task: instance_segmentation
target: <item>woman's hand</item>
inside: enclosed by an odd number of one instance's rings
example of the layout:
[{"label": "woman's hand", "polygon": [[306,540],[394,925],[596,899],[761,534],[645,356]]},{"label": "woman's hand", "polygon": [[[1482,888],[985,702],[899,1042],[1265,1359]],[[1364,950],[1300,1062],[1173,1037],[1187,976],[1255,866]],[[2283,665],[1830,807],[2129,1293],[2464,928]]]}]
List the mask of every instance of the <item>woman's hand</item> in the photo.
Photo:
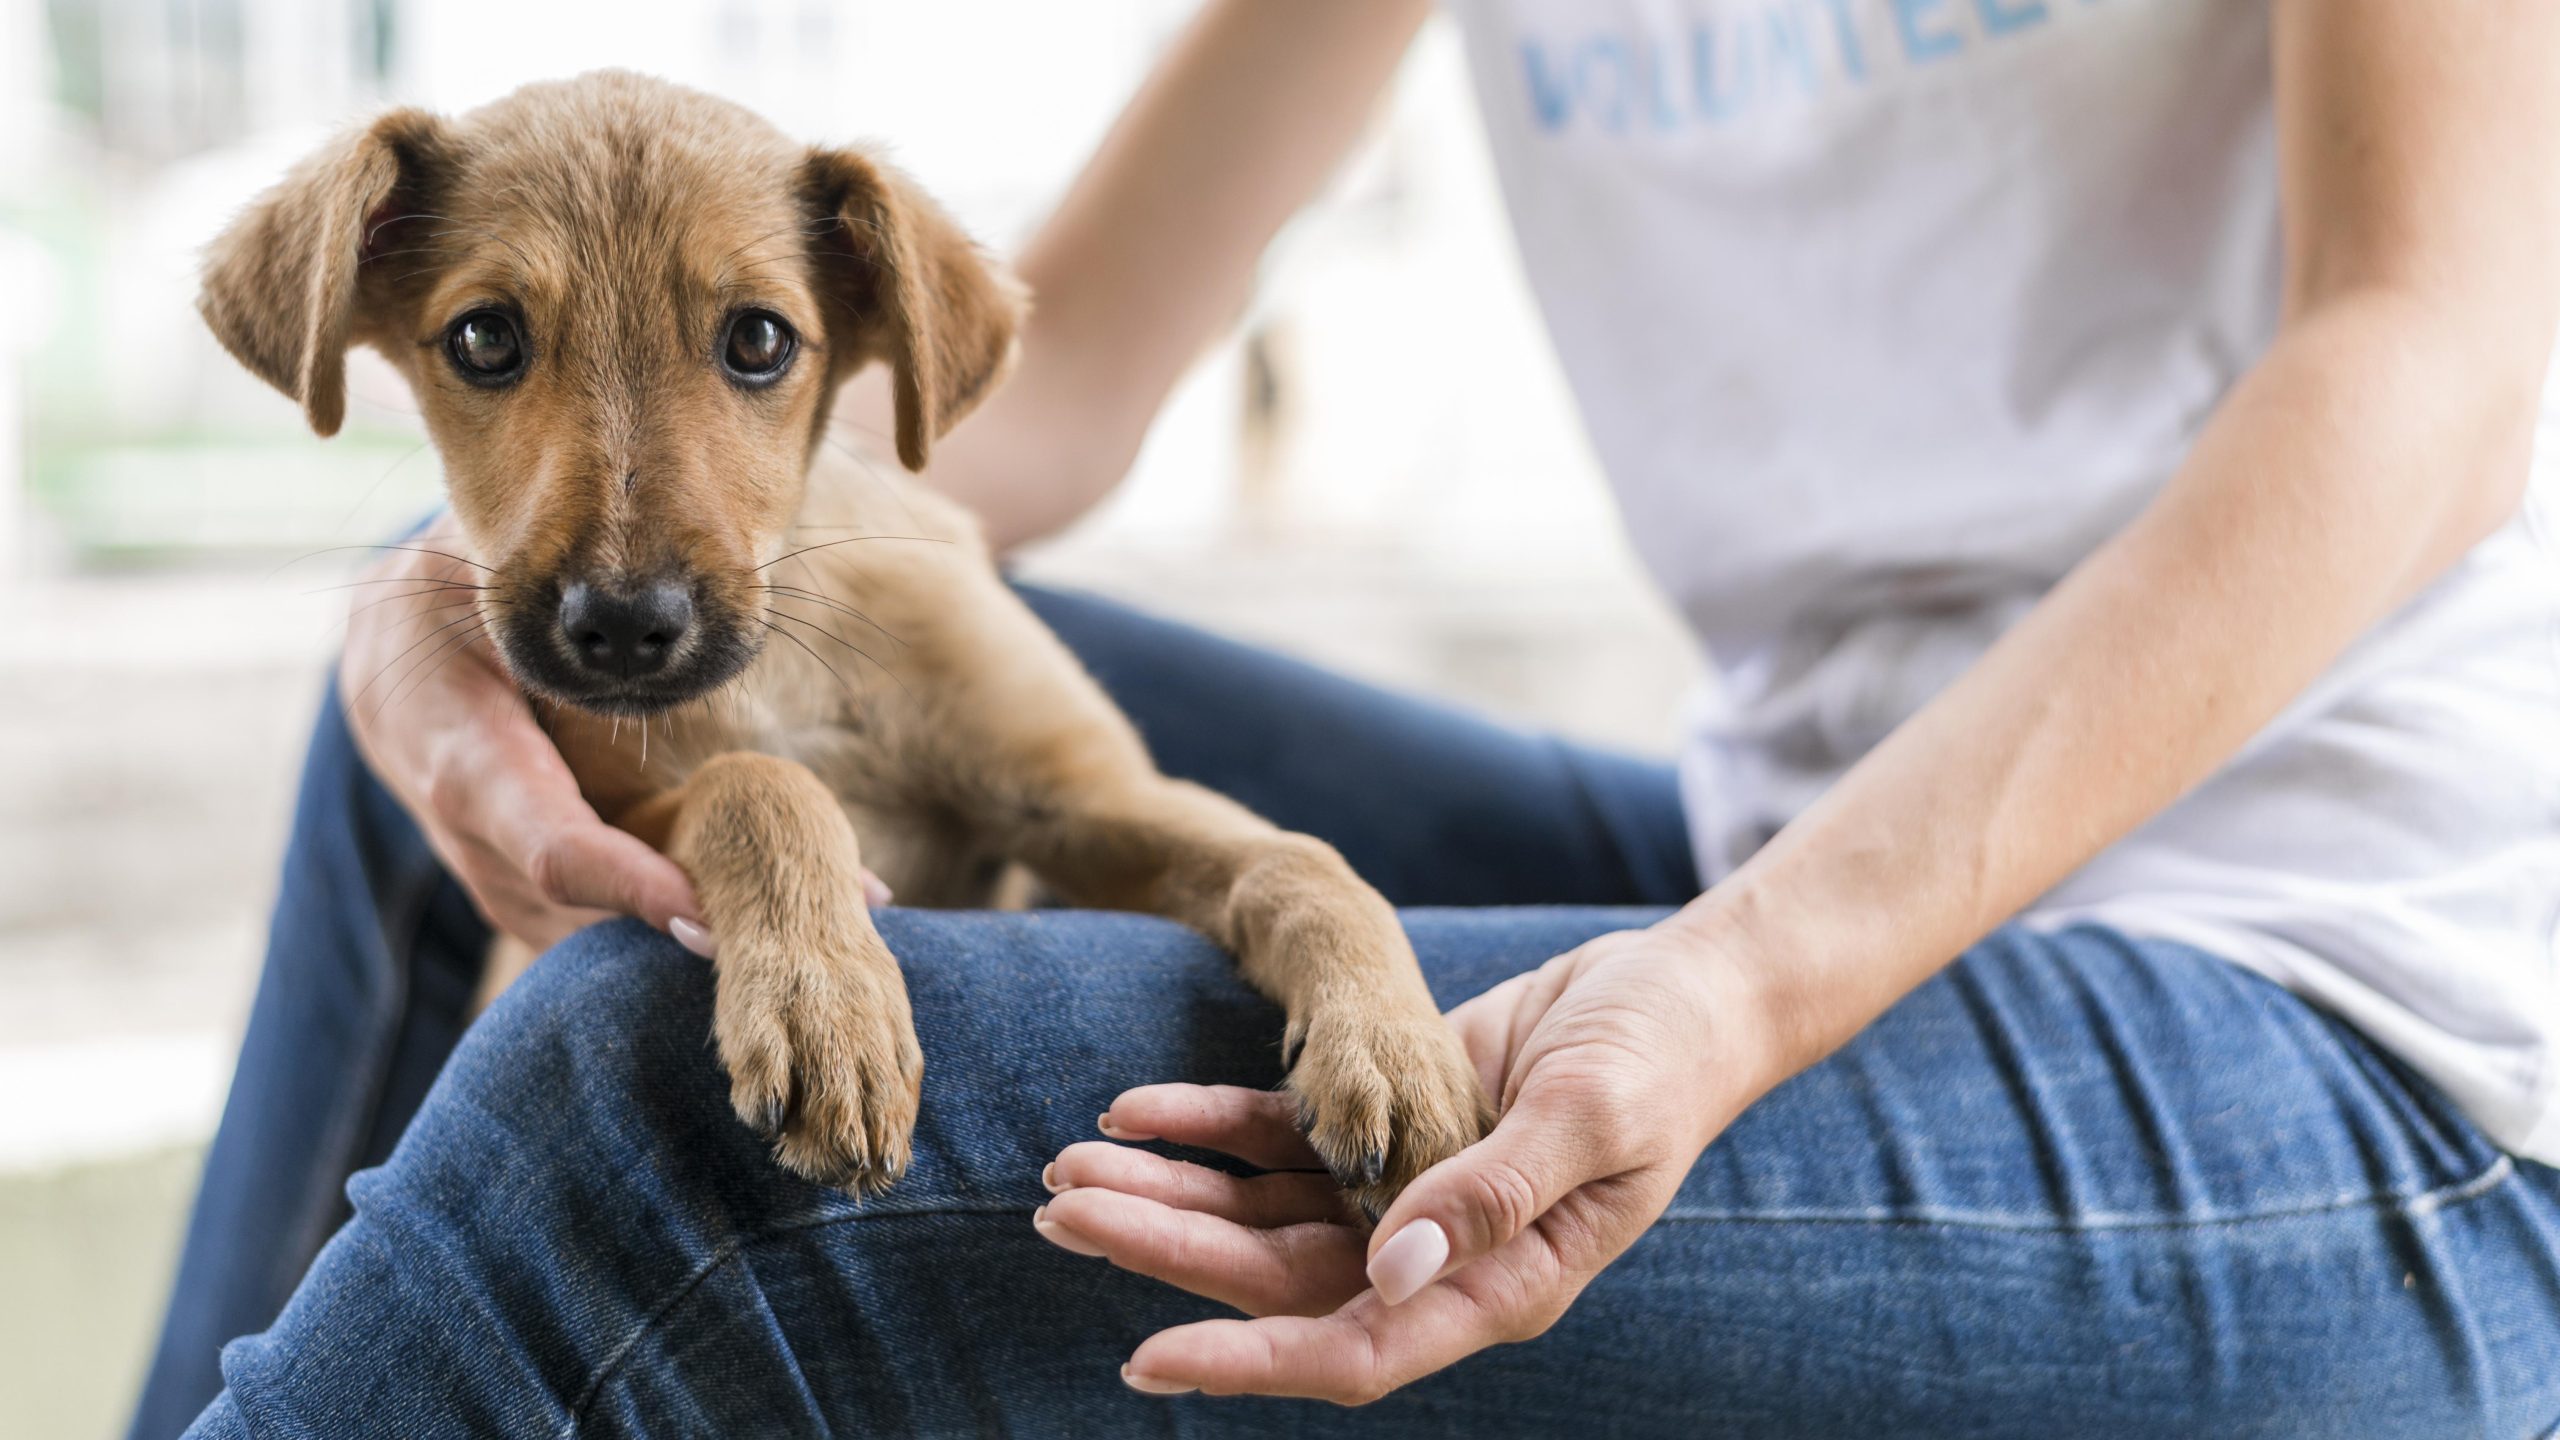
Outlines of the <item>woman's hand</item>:
[{"label": "woman's hand", "polygon": [[[339,681],[345,717],[371,770],[418,821],[434,851],[495,926],[540,950],[609,913],[633,914],[664,930],[680,919],[698,925],[695,897],[683,871],[642,841],[605,823],[585,801],[572,774],[512,680],[499,668],[476,618],[484,573],[462,558],[466,544],[448,518],[396,549],[355,587]],[[679,938],[702,931],[675,926]]]},{"label": "woman's hand", "polygon": [[1051,1241],[1242,1309],[1257,1319],[1208,1321],[1170,1329],[1142,1343],[1122,1373],[1133,1387],[1153,1393],[1260,1393],[1364,1403],[1490,1345],[1538,1336],[1660,1216],[1705,1144],[1775,1080],[1772,1046],[1738,967],[1684,930],[1669,927],[1606,935],[1461,1005],[1451,1014],[1502,1113],[1491,1136],[1416,1179],[1373,1230],[1361,1224],[1297,1132],[1288,1096],[1238,1088],[1159,1084],[1122,1094],[1102,1121],[1105,1134],[1122,1141],[1157,1139],[1218,1150],[1274,1172],[1243,1179],[1103,1141],[1069,1146],[1043,1175],[1056,1197],[1034,1219]]}]

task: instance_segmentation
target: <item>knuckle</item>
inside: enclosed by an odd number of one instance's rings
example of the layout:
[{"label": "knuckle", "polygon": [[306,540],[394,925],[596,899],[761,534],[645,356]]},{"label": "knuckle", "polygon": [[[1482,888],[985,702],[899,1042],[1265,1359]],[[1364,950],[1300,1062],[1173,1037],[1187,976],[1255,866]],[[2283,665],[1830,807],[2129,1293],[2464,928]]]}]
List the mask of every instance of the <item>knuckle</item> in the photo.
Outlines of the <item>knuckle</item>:
[{"label": "knuckle", "polygon": [[470,779],[466,770],[448,755],[440,753],[430,758],[424,774],[420,792],[427,810],[437,817],[450,819],[463,813],[469,801]]},{"label": "knuckle", "polygon": [[575,903],[573,884],[574,864],[571,844],[562,837],[555,836],[542,841],[528,858],[525,875],[537,894],[551,905],[567,906]]},{"label": "knuckle", "polygon": [[1586,1078],[1578,1098],[1591,1136],[1609,1150],[1620,1149],[1642,1131],[1644,1119],[1652,1103],[1644,1088],[1628,1076],[1609,1069]]},{"label": "knuckle", "polygon": [[1529,1177],[1508,1160],[1494,1160],[1473,1171],[1471,1190],[1473,1204],[1486,1229],[1488,1245],[1498,1245],[1521,1233],[1537,1217],[1537,1187]]},{"label": "knuckle", "polygon": [[1518,1343],[1536,1339],[1546,1334],[1563,1316],[1569,1307],[1566,1301],[1559,1297],[1543,1296],[1533,1299],[1515,1312],[1501,1329],[1501,1338],[1506,1343]]},{"label": "knuckle", "polygon": [[1333,1397],[1335,1402],[1346,1407],[1356,1408],[1372,1404],[1391,1393],[1392,1387],[1380,1382],[1373,1377],[1367,1377],[1341,1390]]}]

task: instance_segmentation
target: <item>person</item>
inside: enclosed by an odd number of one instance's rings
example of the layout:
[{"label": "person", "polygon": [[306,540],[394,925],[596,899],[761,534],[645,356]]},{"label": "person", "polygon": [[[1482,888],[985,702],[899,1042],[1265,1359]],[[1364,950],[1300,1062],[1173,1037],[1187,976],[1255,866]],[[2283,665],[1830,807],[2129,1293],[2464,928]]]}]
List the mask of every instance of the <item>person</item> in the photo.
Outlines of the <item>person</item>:
[{"label": "person", "polygon": [[[2537,418],[2560,306],[2560,10],[2528,0],[1842,0],[1654,5],[1454,0],[1524,261],[1636,545],[1719,669],[1676,770],[1512,731],[1074,595],[1029,594],[1150,739],[1163,765],[1333,842],[1398,905],[1503,1113],[1491,1137],[1418,1180],[1372,1228],[1345,1212],[1274,1098],[1273,1018],[1196,936],[1133,916],[879,913],[908,976],[929,1067],[912,1174],[869,1205],[791,1180],[728,1113],[706,1035],[708,969],[660,932],[692,919],[684,875],[589,813],[522,702],[489,665],[446,665],[397,707],[323,715],[260,992],[136,1433],[255,1434],[969,1433],[2518,1435],[2560,1425],[2560,657]],[[1431,7],[1423,0],[1208,0],[1018,263],[1039,296],[1016,378],[938,452],[933,474],[1009,546],[1065,526],[1110,490],[1185,363],[1239,307],[1259,252],[1344,152]],[[485,919],[552,951],[465,1033]],[[368,675],[404,643],[392,621],[358,617],[340,674]],[[875,382],[848,395],[849,434],[884,407]]]}]

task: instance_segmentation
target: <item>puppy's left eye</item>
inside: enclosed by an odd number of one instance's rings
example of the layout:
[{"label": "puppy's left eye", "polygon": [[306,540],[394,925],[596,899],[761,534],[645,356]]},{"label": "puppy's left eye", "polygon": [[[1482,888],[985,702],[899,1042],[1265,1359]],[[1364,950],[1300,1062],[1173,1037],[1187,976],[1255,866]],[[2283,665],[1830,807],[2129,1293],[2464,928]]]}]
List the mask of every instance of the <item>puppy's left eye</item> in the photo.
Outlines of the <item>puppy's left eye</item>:
[{"label": "puppy's left eye", "polygon": [[747,311],[736,316],[731,322],[722,348],[723,363],[733,381],[752,387],[773,383],[786,370],[796,350],[796,335],[780,317],[764,311]]},{"label": "puppy's left eye", "polygon": [[446,349],[465,381],[485,387],[501,386],[515,379],[524,367],[524,343],[512,318],[496,310],[479,310],[466,315],[453,323],[447,334]]}]

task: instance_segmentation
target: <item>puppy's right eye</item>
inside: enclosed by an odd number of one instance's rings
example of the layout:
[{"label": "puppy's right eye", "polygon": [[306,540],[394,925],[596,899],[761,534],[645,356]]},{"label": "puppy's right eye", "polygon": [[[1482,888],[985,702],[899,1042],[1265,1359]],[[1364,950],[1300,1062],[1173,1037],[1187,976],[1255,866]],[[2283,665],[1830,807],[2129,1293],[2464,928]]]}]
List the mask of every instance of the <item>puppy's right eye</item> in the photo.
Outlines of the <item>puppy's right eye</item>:
[{"label": "puppy's right eye", "polygon": [[466,381],[483,386],[502,385],[516,378],[524,365],[524,346],[514,321],[498,311],[477,311],[456,320],[447,333],[447,350],[458,372]]}]

